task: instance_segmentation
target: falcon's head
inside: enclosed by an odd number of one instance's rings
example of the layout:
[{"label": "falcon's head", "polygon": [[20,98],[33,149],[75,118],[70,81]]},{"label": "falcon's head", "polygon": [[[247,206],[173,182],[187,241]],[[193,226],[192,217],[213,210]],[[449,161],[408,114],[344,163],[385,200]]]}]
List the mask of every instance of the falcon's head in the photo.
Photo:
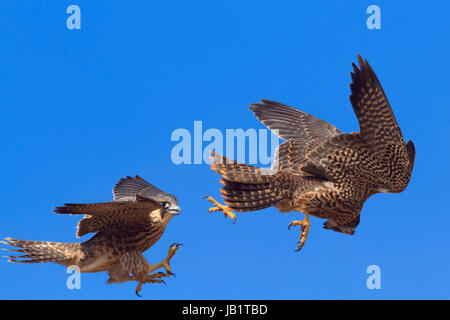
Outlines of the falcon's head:
[{"label": "falcon's head", "polygon": [[339,224],[335,221],[331,219],[329,219],[323,224],[324,229],[329,229],[334,231],[343,233],[351,235],[353,235],[355,232],[356,227],[358,226],[360,221],[360,217],[358,213],[358,216],[353,219],[345,224]]},{"label": "falcon's head", "polygon": [[181,209],[178,205],[178,201],[176,197],[173,195],[162,192],[162,193],[156,195],[152,197],[152,200],[159,202],[161,206],[161,213],[163,218],[168,214],[172,215],[176,215],[180,214],[181,210]]},{"label": "falcon's head", "polygon": [[148,182],[139,176],[137,175],[134,177],[128,177],[120,179],[113,189],[114,199],[116,201],[152,201],[160,206],[162,218],[168,215],[172,216],[180,214],[181,210],[178,204],[177,198],[172,194],[166,193]]}]

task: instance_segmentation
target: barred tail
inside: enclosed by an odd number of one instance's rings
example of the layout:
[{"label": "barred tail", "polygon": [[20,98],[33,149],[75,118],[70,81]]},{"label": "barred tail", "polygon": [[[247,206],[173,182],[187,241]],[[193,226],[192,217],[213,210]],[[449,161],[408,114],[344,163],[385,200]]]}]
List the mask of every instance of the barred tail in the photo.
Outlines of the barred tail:
[{"label": "barred tail", "polygon": [[233,210],[241,212],[250,211],[255,211],[273,206],[277,206],[282,212],[283,202],[289,203],[294,200],[295,185],[300,183],[294,176],[281,172],[270,174],[263,169],[240,163],[229,159],[219,154],[213,153],[211,169],[222,176],[221,182],[224,186],[221,190],[221,192],[226,204]]},{"label": "barred tail", "polygon": [[79,249],[79,243],[65,243],[42,241],[32,241],[9,238],[5,238],[6,241],[0,241],[2,243],[15,247],[20,249],[2,249],[14,252],[23,253],[23,255],[11,256],[5,256],[9,258],[8,262],[23,263],[34,263],[53,262],[65,265],[69,265],[73,264],[74,253]]}]

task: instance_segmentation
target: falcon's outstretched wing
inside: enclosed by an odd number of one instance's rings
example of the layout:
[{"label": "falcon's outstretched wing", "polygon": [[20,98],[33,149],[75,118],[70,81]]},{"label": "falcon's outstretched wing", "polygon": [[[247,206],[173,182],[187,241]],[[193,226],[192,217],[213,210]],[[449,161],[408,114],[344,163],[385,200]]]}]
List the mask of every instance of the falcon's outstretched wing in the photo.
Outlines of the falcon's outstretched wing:
[{"label": "falcon's outstretched wing", "polygon": [[292,107],[285,105],[281,103],[265,99],[261,99],[262,103],[257,103],[251,104],[250,110],[254,113],[257,118],[271,130],[278,130],[278,135],[284,140],[294,140],[306,142],[313,140],[323,140],[335,135],[341,133],[337,128],[327,122],[307,113]]},{"label": "falcon's outstretched wing", "polygon": [[277,130],[279,136],[286,141],[281,144],[276,150],[274,167],[278,166],[279,170],[290,171],[295,174],[301,173],[300,168],[306,159],[305,155],[323,142],[334,136],[341,134],[341,131],[327,122],[298,109],[271,100],[261,99],[262,103],[255,103],[251,105],[250,109],[260,121],[272,130]]},{"label": "falcon's outstretched wing", "polygon": [[134,177],[126,176],[128,177],[120,179],[113,189],[114,201],[134,201],[140,198],[153,199],[160,201],[167,201],[177,203],[175,196],[166,193],[148,182],[144,179],[137,175]]},{"label": "falcon's outstretched wing", "polygon": [[360,127],[360,133],[362,138],[367,145],[380,146],[390,142],[399,143],[404,143],[401,131],[396,120],[388,100],[378,79],[373,70],[367,61],[362,59],[358,54],[359,68],[353,63],[353,72],[351,73],[352,79],[350,100],[355,114],[358,119]]},{"label": "falcon's outstretched wing", "polygon": [[149,213],[161,207],[159,203],[150,199],[133,202],[125,201],[121,202],[117,201],[98,203],[80,204],[70,203],[60,207],[56,207],[54,212],[58,214],[72,214],[76,215],[80,214],[85,215],[79,222],[77,228],[77,237],[80,237],[88,233],[97,232],[104,230],[125,229],[137,229],[141,226],[149,224]]}]

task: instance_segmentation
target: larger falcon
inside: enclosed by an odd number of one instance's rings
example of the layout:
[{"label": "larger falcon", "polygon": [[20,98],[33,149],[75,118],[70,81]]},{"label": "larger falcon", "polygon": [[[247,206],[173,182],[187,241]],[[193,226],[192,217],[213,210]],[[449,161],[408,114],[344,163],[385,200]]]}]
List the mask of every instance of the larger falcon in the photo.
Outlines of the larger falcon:
[{"label": "larger falcon", "polygon": [[377,193],[398,193],[404,191],[410,180],[415,158],[415,149],[412,140],[405,144],[402,134],[387,98],[377,77],[368,62],[358,55],[359,66],[353,65],[350,101],[360,126],[360,132],[343,133],[334,126],[310,114],[277,102],[263,99],[261,103],[252,104],[250,109],[261,122],[274,131],[285,141],[277,148],[274,164],[269,171],[234,161],[213,152],[211,169],[222,176],[221,182],[225,186],[220,190],[227,206],[222,205],[211,197],[207,199],[215,204],[209,211],[213,212],[220,211],[234,219],[236,218],[232,210],[240,212],[258,210],[273,206],[284,212],[296,211],[305,213],[305,219],[291,222],[288,226],[301,226],[301,233],[297,251],[302,248],[306,240],[310,226],[309,215],[325,219],[324,228],[352,235],[360,221],[360,213],[364,203],[369,197]]}]

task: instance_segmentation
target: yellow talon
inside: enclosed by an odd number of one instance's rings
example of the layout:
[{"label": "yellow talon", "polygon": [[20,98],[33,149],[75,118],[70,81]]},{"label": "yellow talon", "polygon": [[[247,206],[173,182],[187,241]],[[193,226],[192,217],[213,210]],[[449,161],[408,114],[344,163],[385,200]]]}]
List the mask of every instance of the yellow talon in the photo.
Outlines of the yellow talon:
[{"label": "yellow talon", "polygon": [[175,254],[176,252],[182,244],[177,243],[173,243],[170,247],[168,253],[166,257],[163,261],[162,263],[164,268],[165,268],[166,273],[168,276],[171,275],[175,276],[175,274],[171,272],[170,261]]},{"label": "yellow talon", "polygon": [[212,212],[222,211],[226,219],[228,215],[234,222],[233,223],[237,222],[236,221],[236,216],[231,210],[229,207],[230,206],[223,205],[219,203],[213,198],[209,196],[206,196],[207,200],[213,203],[215,207],[211,207],[208,211],[209,212],[207,213]]},{"label": "yellow talon", "polygon": [[166,284],[164,280],[160,279],[163,277],[167,277],[170,275],[165,273],[159,272],[152,274],[147,274],[143,280],[138,282],[138,285],[135,292],[137,296],[142,297],[139,293],[142,289],[142,285],[146,283],[161,283]]},{"label": "yellow talon", "polygon": [[[164,277],[176,276],[171,271],[170,261],[177,251],[182,244],[177,243],[173,243],[170,247],[167,255],[165,259],[155,265],[151,265],[147,271],[148,273],[143,280],[139,281],[139,283],[136,289],[136,293],[140,298],[139,292],[141,291],[143,283],[161,283],[165,284],[165,281],[161,279]],[[151,273],[160,268],[164,268],[166,272],[159,272]]]},{"label": "yellow talon", "polygon": [[146,275],[145,279],[144,279],[143,283],[161,283],[165,284],[165,281],[160,278],[167,277],[169,277],[169,275],[165,273],[161,272],[157,272],[157,273]]},{"label": "yellow talon", "polygon": [[296,226],[300,225],[301,226],[301,230],[300,239],[298,243],[298,247],[296,251],[300,251],[303,247],[306,241],[309,232],[310,226],[309,214],[305,212],[305,216],[304,220],[296,220],[291,222],[288,227],[289,231],[292,226]]}]

